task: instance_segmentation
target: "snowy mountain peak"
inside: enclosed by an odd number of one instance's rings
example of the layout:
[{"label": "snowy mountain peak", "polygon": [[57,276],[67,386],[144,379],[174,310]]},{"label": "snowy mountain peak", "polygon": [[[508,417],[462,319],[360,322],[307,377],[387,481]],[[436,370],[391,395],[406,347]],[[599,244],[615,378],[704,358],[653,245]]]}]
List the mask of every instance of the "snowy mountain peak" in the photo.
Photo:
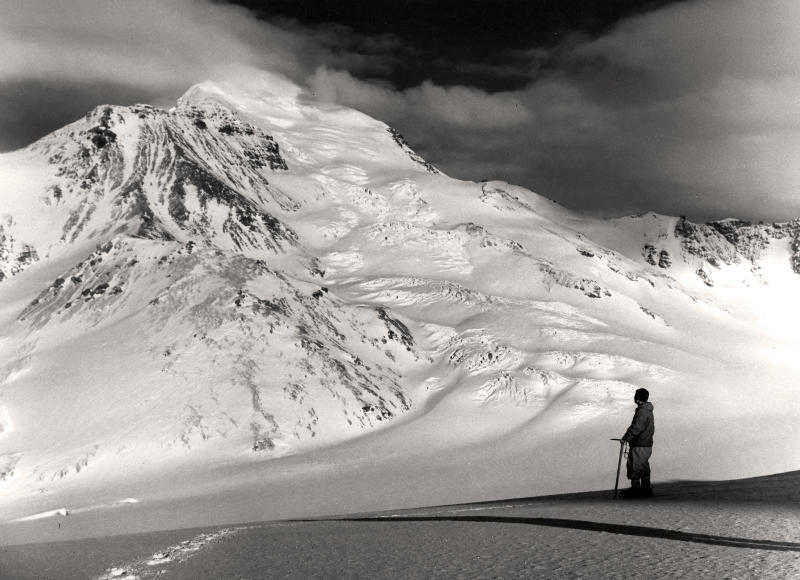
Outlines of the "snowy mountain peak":
[{"label": "snowy mountain peak", "polygon": [[[703,225],[655,214],[604,221],[581,216],[523,188],[502,182],[470,183],[448,178],[415,153],[397,131],[354,110],[315,102],[286,80],[244,86],[205,82],[190,89],[174,108],[99,106],[77,121],[23,150],[0,156],[0,485],[18,510],[112,485],[129,486],[131,497],[170,476],[186,494],[209,485],[255,485],[267,476],[276,458],[302,479],[334,456],[346,464],[377,456],[359,491],[379,490],[398,468],[420,477],[439,469],[471,498],[563,489],[563,483],[527,466],[558,464],[580,488],[601,485],[599,462],[609,436],[621,433],[634,389],[645,385],[659,402],[663,465],[673,477],[685,477],[686,456],[708,457],[716,443],[697,431],[711,405],[719,432],[737,442],[737,459],[703,463],[708,473],[691,476],[735,475],[744,455],[765,469],[789,469],[799,438],[785,438],[780,453],[764,458],[759,447],[779,418],[797,412],[795,365],[798,238],[797,223],[758,225],[729,221]],[[743,409],[756,409],[753,430],[741,429]],[[219,465],[234,466],[243,479],[227,482]],[[434,499],[431,491],[416,490],[413,503]],[[487,456],[506,471],[480,467]],[[688,437],[698,443],[689,451],[679,444]],[[703,388],[703,410],[693,399]]]},{"label": "snowy mountain peak", "polygon": [[426,171],[435,172],[435,168],[414,152],[399,132],[383,123],[355,110],[333,104],[315,102],[297,86],[279,77],[257,75],[246,84],[222,83],[207,81],[191,87],[178,101],[179,107],[192,107],[211,110],[226,109],[274,134],[279,134],[292,150],[300,152],[297,161],[302,164],[329,164],[335,156],[365,169],[377,165],[384,168],[393,164],[408,165],[409,159]]},{"label": "snowy mountain peak", "polygon": [[291,103],[296,104],[302,97],[303,91],[300,87],[288,79],[280,75],[263,71],[257,71],[246,77],[241,77],[235,82],[206,80],[189,88],[178,101],[178,105],[185,104],[196,105],[204,101],[219,101],[229,108],[236,109],[246,109],[254,106],[258,103],[270,103],[272,108],[279,104],[285,106]]}]

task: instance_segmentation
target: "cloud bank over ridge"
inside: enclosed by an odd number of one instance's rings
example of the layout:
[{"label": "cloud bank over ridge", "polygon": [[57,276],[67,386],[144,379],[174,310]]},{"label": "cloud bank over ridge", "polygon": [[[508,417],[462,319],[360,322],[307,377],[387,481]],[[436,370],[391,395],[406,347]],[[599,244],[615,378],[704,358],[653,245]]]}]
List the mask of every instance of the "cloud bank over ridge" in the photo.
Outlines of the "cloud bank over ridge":
[{"label": "cloud bank over ridge", "polygon": [[[0,112],[0,149],[22,146],[40,134],[63,123],[63,115],[80,116],[88,107],[108,101],[170,103],[191,84],[210,78],[226,80],[251,77],[255,68],[287,76],[318,99],[352,106],[397,127],[418,151],[450,175],[467,179],[501,178],[524,185],[570,207],[606,216],[651,210],[703,219],[739,217],[755,220],[785,220],[800,216],[800,198],[794,194],[800,185],[800,56],[794,48],[800,43],[800,5],[778,0],[756,4],[735,0],[700,0],[676,3],[622,21],[599,37],[571,36],[554,49],[531,48],[529,54],[516,54],[514,66],[529,62],[529,81],[518,89],[495,92],[480,86],[449,86],[432,79],[410,87],[398,87],[388,79],[396,60],[414,58],[413,48],[394,35],[363,36],[344,26],[308,26],[296,21],[264,21],[245,8],[203,0],[109,4],[95,0],[71,0],[59,2],[0,0],[4,18],[0,26],[2,105]],[[476,68],[501,65],[475,62]]]}]

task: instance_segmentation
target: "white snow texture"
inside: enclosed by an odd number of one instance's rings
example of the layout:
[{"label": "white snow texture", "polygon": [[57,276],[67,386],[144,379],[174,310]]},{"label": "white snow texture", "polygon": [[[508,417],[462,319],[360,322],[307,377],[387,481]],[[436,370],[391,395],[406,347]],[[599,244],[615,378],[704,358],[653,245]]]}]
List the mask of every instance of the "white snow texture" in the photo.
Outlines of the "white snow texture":
[{"label": "white snow texture", "polygon": [[206,82],[190,89],[174,108],[102,106],[27,148],[0,156],[0,510],[4,521],[99,506],[109,510],[134,496],[138,504],[215,494],[234,499],[184,524],[211,523],[237,513],[243,520],[458,502],[608,487],[616,464],[616,445],[632,415],[634,389],[649,388],[657,422],[653,479],[733,478],[800,469],[799,325],[800,223],[752,224],[731,220],[707,224],[653,214],[601,220],[574,213],[528,190],[502,182],[469,183],[445,176],[411,150],[396,130],[350,109],[314,103],[300,91],[266,81],[257,89]]}]

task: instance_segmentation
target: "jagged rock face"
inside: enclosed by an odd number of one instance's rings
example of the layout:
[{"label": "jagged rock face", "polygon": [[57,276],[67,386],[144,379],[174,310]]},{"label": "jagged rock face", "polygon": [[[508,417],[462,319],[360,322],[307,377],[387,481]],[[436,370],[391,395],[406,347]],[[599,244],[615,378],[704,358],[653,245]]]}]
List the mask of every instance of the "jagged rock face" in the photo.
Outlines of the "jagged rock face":
[{"label": "jagged rock face", "polygon": [[[682,218],[675,225],[675,234],[681,241],[681,246],[686,253],[700,258],[715,268],[719,268],[721,264],[732,265],[747,259],[755,267],[772,241],[790,239],[794,242],[800,234],[800,225],[795,221],[785,223],[763,224],[756,225],[739,220],[729,220],[699,225]],[[792,262],[796,261],[794,248]]]},{"label": "jagged rock face", "polygon": [[67,205],[71,211],[62,228],[61,241],[74,242],[92,225],[92,219],[100,204],[107,205],[109,218],[98,225],[104,232],[115,231],[155,239],[190,240],[240,249],[278,248],[295,242],[294,234],[267,211],[268,206],[277,204],[264,171],[287,170],[278,145],[272,137],[220,107],[199,108],[185,104],[169,112],[143,106],[97,108],[68,133],[46,138],[35,146],[55,167],[56,184],[51,185],[49,203]]},{"label": "jagged rock face", "polygon": [[418,163],[428,171],[433,174],[439,173],[438,169],[424,159],[411,149],[408,143],[401,133],[390,126],[388,130],[395,141],[409,156],[414,162]]},{"label": "jagged rock face", "polygon": [[648,240],[642,245],[640,254],[644,262],[667,275],[682,275],[676,273],[685,271],[691,272],[706,286],[713,287],[718,273],[728,267],[748,269],[751,273],[759,273],[764,262],[770,259],[770,255],[776,253],[784,257],[784,264],[797,273],[798,253],[800,229],[797,220],[783,223],[753,224],[740,220],[731,219],[700,224],[692,222],[684,217],[670,218],[649,214],[644,216],[634,216],[630,219],[644,222],[655,219],[658,223],[643,236]]}]

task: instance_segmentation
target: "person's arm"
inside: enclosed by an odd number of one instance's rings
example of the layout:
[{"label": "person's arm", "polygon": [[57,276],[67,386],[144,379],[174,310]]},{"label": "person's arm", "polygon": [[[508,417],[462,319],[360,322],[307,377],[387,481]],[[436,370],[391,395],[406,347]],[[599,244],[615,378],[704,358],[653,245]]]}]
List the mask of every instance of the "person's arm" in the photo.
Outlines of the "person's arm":
[{"label": "person's arm", "polygon": [[637,409],[632,420],[631,424],[621,439],[624,441],[629,442],[640,434],[646,428],[646,421],[645,414],[638,409]]}]

